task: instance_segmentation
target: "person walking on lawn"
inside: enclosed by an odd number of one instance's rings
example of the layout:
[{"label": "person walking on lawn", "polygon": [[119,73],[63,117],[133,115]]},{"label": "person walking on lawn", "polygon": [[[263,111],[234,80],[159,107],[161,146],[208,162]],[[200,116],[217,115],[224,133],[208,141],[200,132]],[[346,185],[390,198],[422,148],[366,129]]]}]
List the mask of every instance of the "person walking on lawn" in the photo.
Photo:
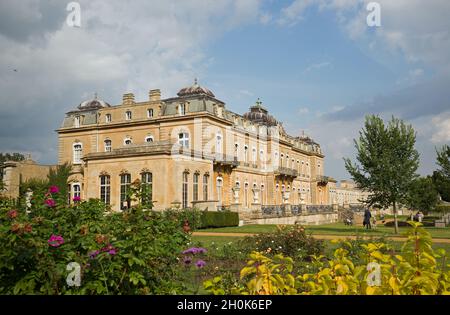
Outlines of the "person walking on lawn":
[{"label": "person walking on lawn", "polygon": [[371,213],[369,209],[366,209],[364,215],[363,225],[367,228],[365,229],[371,229],[371,217],[372,217]]}]

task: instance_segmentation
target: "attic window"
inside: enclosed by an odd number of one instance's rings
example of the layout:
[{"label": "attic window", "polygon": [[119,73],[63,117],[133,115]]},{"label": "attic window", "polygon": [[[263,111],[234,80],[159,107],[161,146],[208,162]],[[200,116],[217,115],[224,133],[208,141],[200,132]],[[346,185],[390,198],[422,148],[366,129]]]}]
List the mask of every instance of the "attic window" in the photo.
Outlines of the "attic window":
[{"label": "attic window", "polygon": [[132,112],[131,111],[127,111],[126,114],[126,120],[131,120],[132,118]]},{"label": "attic window", "polygon": [[185,115],[186,113],[186,104],[180,104],[178,108],[179,110],[179,115]]}]

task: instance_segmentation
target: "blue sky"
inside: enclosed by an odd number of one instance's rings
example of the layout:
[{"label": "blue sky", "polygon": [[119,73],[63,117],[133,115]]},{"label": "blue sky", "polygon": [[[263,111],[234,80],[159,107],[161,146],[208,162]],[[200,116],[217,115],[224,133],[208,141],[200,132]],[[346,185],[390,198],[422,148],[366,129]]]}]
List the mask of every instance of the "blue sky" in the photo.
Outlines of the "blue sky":
[{"label": "blue sky", "polygon": [[450,142],[450,92],[448,88],[450,81],[450,2],[443,0],[420,1],[416,0],[378,1],[381,8],[381,27],[369,28],[366,22],[366,0],[251,0],[119,1],[80,1],[82,24],[78,29],[66,25],[67,10],[65,1],[47,0],[0,1],[0,151],[19,151],[29,153],[41,163],[55,163],[57,158],[57,136],[54,130],[58,128],[65,113],[96,93],[113,105],[120,103],[123,93],[134,92],[138,100],[146,98],[149,88],[161,88],[164,97],[171,97],[182,87],[191,84],[195,76],[201,84],[209,88],[234,111],[244,113],[259,97],[274,116],[280,120],[291,134],[300,134],[303,130],[321,144],[326,156],[325,173],[340,180],[349,176],[343,167],[342,156],[354,157],[352,140],[357,136],[366,114],[378,114],[385,118],[395,115],[414,125],[417,132],[417,147],[421,155],[420,174],[430,174],[435,167],[435,147]]}]

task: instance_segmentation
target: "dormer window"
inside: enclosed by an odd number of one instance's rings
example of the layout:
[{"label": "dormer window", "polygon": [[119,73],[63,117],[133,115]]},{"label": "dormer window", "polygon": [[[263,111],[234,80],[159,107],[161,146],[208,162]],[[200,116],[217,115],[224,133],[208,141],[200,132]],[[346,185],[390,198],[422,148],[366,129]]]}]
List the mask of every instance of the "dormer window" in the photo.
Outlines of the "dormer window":
[{"label": "dormer window", "polygon": [[74,122],[74,126],[75,128],[79,128],[80,126],[80,116],[76,116]]},{"label": "dormer window", "polygon": [[148,109],[147,112],[147,116],[148,118],[152,118],[153,116],[153,109]]},{"label": "dormer window", "polygon": [[106,114],[105,117],[105,121],[106,123],[110,123],[112,121],[112,117],[111,114]]},{"label": "dormer window", "polygon": [[130,111],[126,111],[126,120],[131,120],[132,118],[132,112]]},{"label": "dormer window", "polygon": [[186,104],[180,104],[178,108],[179,110],[179,115],[185,115],[186,113]]}]

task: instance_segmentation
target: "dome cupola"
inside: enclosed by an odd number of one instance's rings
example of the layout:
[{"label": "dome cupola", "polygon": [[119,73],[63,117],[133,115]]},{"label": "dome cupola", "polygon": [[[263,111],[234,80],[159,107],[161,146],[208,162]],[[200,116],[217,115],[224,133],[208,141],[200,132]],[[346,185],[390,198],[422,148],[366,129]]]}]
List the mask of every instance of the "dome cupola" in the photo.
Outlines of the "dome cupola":
[{"label": "dome cupola", "polygon": [[93,100],[87,100],[81,103],[77,108],[80,110],[93,110],[107,107],[111,107],[111,105],[104,101],[100,99],[99,100],[96,93]]},{"label": "dome cupola", "polygon": [[276,126],[278,122],[277,121],[273,116],[269,115],[267,109],[265,109],[262,105],[262,103],[259,98],[258,98],[257,102],[251,108],[250,106],[250,111],[244,114],[244,118],[256,123],[259,123],[268,126]]},{"label": "dome cupola", "polygon": [[186,87],[181,89],[177,94],[180,97],[184,96],[199,95],[207,95],[211,97],[215,97],[215,95],[208,89],[199,85],[197,81],[197,79],[195,79],[194,83],[192,86]]}]

